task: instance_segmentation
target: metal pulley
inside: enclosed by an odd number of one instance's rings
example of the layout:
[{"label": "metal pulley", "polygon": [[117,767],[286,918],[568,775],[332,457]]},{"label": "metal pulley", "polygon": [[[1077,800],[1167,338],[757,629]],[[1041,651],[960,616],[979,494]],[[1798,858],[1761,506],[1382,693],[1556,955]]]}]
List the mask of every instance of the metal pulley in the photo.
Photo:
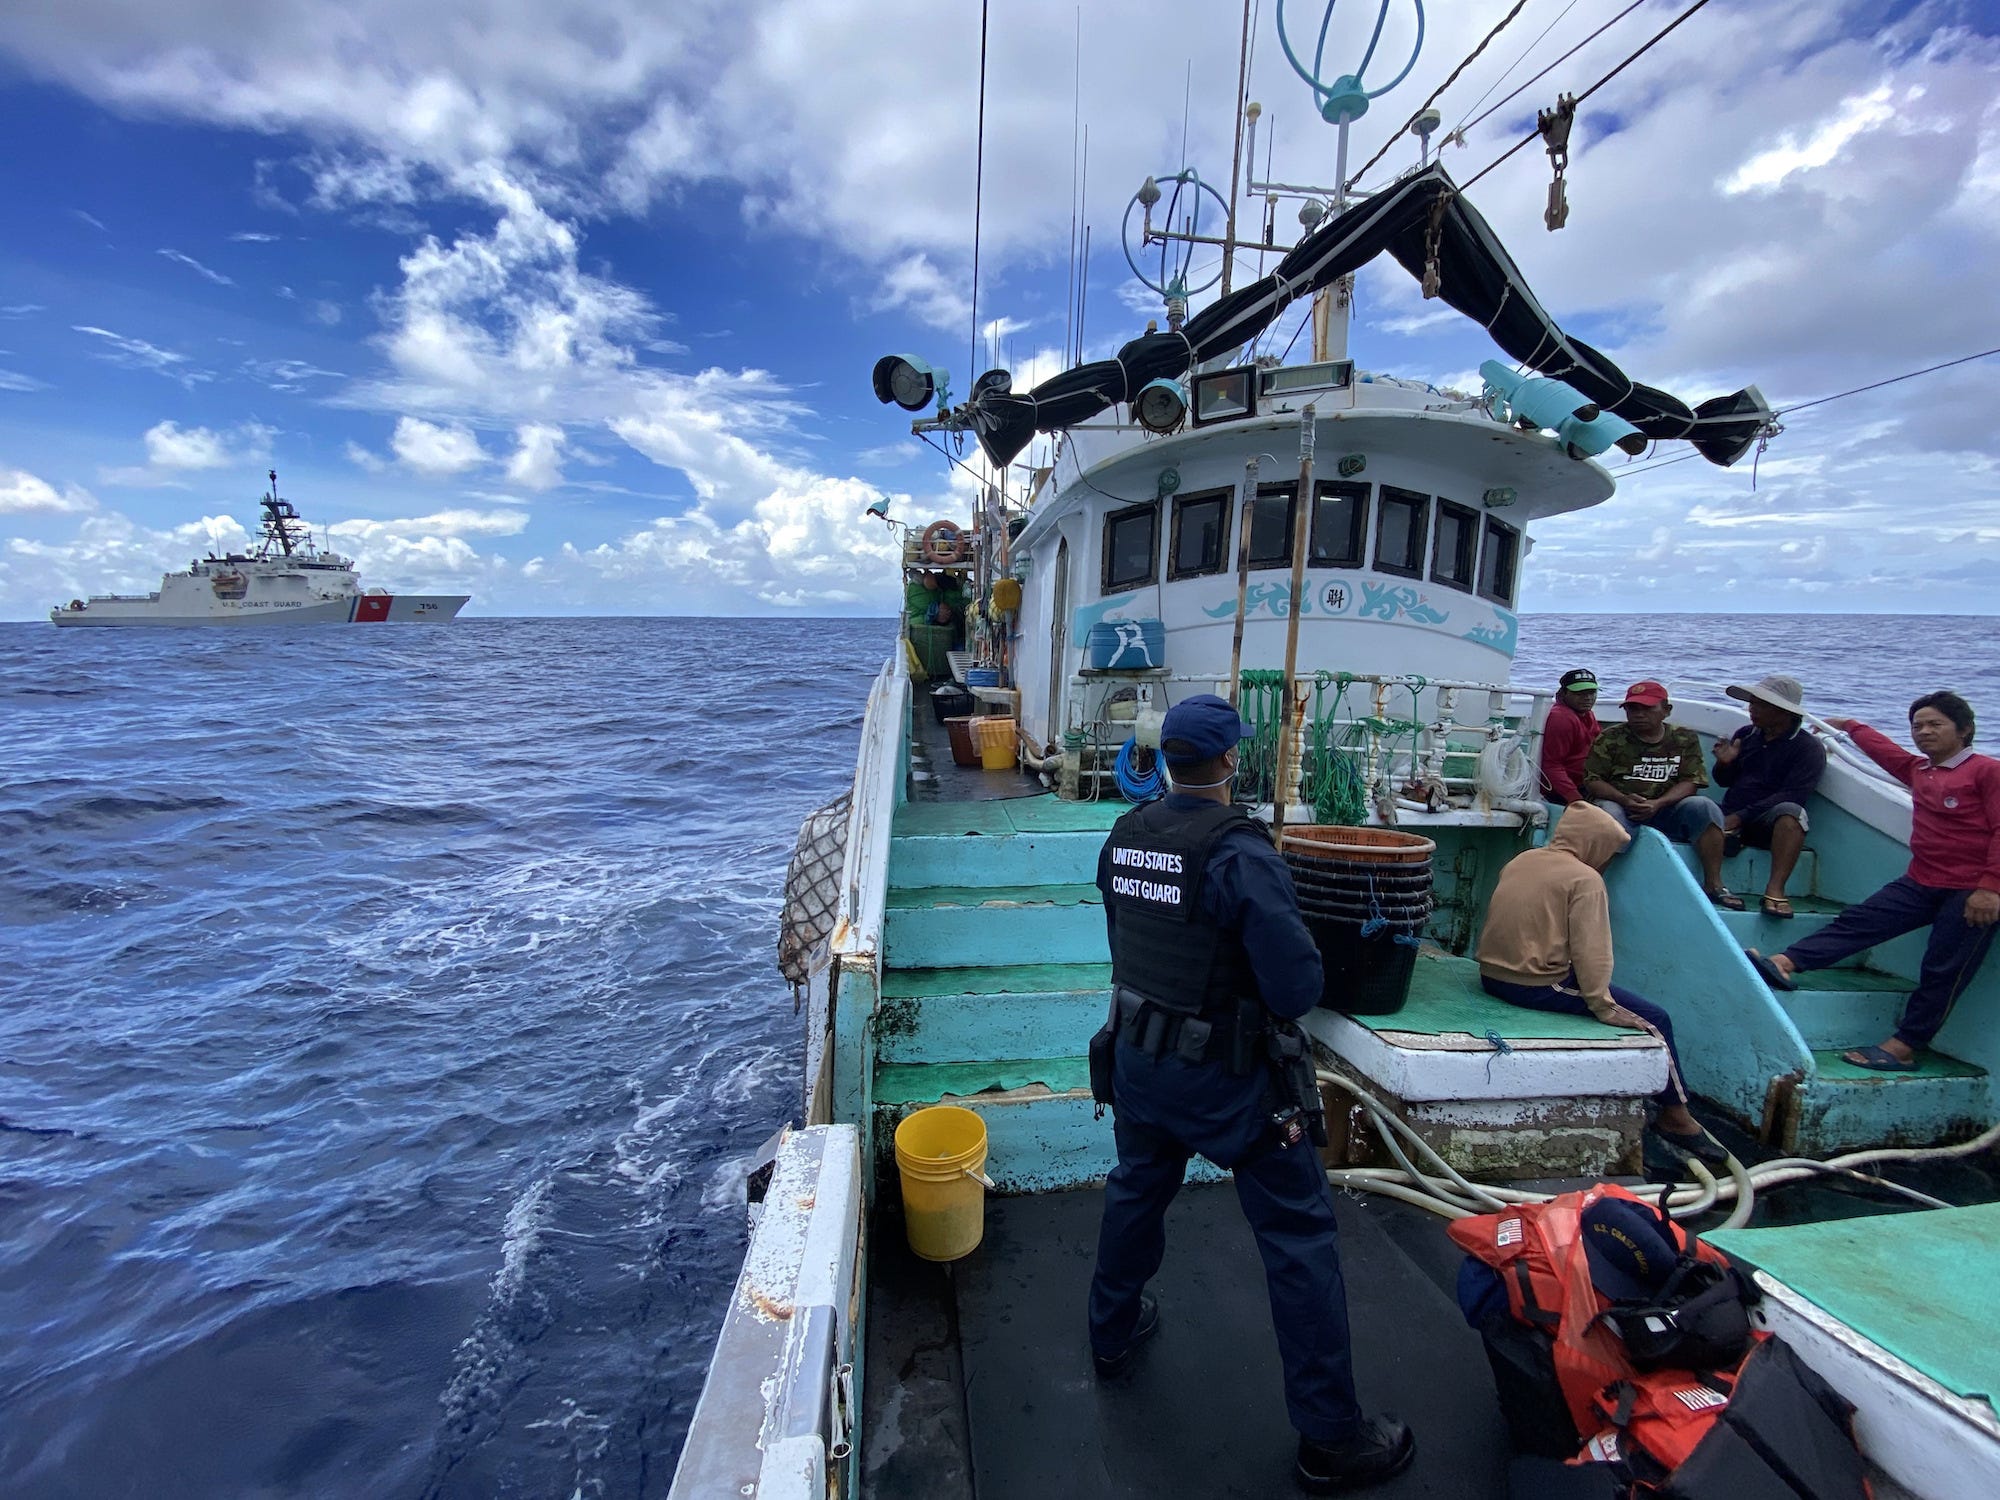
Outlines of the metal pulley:
[{"label": "metal pulley", "polygon": [[1577,103],[1575,96],[1561,93],[1554,109],[1537,111],[1537,126],[1552,164],[1553,172],[1544,219],[1547,228],[1551,233],[1565,226],[1568,214],[1565,173],[1567,165],[1569,140]]}]

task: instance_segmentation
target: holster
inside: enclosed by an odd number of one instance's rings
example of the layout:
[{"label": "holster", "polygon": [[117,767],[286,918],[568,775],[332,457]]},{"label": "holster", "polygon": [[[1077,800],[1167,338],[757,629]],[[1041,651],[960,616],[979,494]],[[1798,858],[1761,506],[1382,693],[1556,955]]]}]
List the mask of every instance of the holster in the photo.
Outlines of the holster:
[{"label": "holster", "polygon": [[1309,1137],[1315,1146],[1326,1146],[1329,1140],[1308,1038],[1294,1023],[1273,1018],[1266,1034],[1266,1048],[1272,1071],[1272,1082],[1281,1106],[1299,1109],[1304,1118]]}]

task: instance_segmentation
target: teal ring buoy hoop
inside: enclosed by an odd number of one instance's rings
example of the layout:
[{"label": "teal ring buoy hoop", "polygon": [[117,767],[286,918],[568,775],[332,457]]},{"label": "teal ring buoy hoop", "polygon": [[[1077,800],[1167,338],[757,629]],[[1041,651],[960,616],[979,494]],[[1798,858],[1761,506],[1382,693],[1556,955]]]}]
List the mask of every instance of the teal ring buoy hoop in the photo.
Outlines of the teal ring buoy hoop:
[{"label": "teal ring buoy hoop", "polygon": [[1284,0],[1277,0],[1277,23],[1281,46],[1291,67],[1312,88],[1322,118],[1333,124],[1349,123],[1365,115],[1370,101],[1396,88],[1408,75],[1420,54],[1426,27],[1422,0],[1413,0],[1418,28],[1411,55],[1393,80],[1378,88],[1368,89],[1361,78],[1372,61],[1393,0],[1381,0],[1377,19],[1362,60],[1352,73],[1339,76],[1330,83],[1322,81],[1320,76],[1326,39],[1337,0],[1328,0],[1310,70],[1301,62],[1290,43],[1284,20]]}]

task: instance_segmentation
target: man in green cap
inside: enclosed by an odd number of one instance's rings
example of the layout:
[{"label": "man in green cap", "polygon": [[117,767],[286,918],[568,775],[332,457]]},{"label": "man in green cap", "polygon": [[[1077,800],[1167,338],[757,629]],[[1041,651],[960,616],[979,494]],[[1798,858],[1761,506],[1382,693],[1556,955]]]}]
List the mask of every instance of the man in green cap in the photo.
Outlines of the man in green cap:
[{"label": "man in green cap", "polygon": [[1581,785],[1585,758],[1602,728],[1593,713],[1599,686],[1592,671],[1580,668],[1565,672],[1560,679],[1559,690],[1544,727],[1541,751],[1541,785],[1544,798],[1565,805],[1585,798]]}]

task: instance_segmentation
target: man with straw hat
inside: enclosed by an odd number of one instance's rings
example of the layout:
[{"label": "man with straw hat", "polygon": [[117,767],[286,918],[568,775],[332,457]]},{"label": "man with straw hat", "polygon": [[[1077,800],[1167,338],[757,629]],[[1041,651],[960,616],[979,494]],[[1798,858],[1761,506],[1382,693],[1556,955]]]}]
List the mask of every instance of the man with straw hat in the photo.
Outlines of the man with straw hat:
[{"label": "man with straw hat", "polygon": [[1741,845],[1768,850],[1772,858],[1760,908],[1765,916],[1789,919],[1795,914],[1785,890],[1810,828],[1805,805],[1824,773],[1827,758],[1822,744],[1803,727],[1802,685],[1795,677],[1771,673],[1752,685],[1728,685],[1726,693],[1746,704],[1751,722],[1714,746],[1714,781],[1726,790],[1722,802],[1726,854]]}]

